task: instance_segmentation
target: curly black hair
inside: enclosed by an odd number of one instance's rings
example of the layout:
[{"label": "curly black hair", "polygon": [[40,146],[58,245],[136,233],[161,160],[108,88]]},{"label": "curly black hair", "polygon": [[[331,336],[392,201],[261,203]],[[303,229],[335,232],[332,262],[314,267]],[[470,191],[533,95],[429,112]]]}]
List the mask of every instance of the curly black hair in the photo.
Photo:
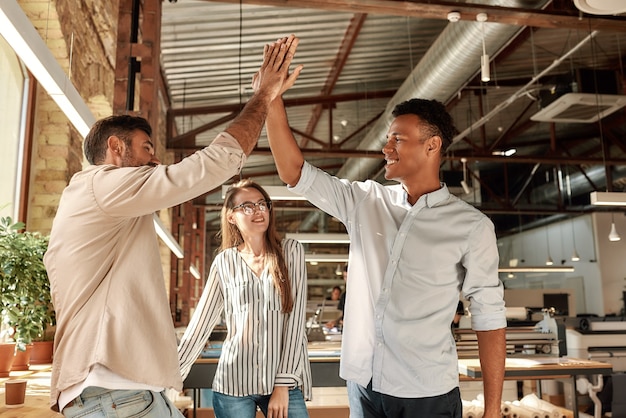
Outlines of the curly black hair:
[{"label": "curly black hair", "polygon": [[454,125],[453,120],[443,104],[436,100],[430,100],[417,98],[413,98],[396,105],[392,113],[393,116],[396,117],[407,114],[413,114],[417,116],[427,124],[431,130],[430,134],[439,136],[442,140],[442,153],[452,144],[452,140],[458,132]]}]

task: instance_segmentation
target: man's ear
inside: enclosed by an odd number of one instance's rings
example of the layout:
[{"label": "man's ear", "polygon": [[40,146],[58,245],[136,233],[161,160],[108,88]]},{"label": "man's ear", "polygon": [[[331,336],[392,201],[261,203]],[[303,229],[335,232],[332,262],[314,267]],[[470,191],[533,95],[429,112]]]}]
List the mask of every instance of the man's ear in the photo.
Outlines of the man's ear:
[{"label": "man's ear", "polygon": [[123,151],[123,141],[118,137],[114,135],[108,137],[107,142],[107,146],[111,153],[115,155],[121,155]]},{"label": "man's ear", "polygon": [[430,152],[440,153],[442,145],[442,139],[437,135],[428,139],[427,150]]},{"label": "man's ear", "polygon": [[120,166],[122,161],[122,156],[125,149],[123,141],[119,137],[112,135],[107,138],[107,147],[103,163],[106,164],[110,164]]}]

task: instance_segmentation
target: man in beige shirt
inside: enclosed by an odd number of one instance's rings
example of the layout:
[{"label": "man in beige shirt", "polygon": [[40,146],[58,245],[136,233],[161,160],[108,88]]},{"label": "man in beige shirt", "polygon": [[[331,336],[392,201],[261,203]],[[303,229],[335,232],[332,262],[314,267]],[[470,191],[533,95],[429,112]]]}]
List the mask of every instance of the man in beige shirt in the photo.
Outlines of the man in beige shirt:
[{"label": "man in beige shirt", "polygon": [[216,187],[240,171],[260,135],[270,102],[278,95],[289,76],[288,71],[299,40],[291,36],[265,46],[263,63],[260,70],[261,88],[253,95],[240,114],[209,146],[173,165],[162,166],[154,155],[150,126],[143,118],[130,116],[114,116],[98,121],[85,139],[84,150],[90,166],[73,176],[62,196],[52,229],[49,247],[44,259],[51,283],[51,291],[57,318],[54,361],[51,382],[51,408],[71,417],[111,416],[178,417],[182,416],[164,395],[164,389],[182,390],[182,384],[177,355],[177,344],[165,288],[158,245],[152,219],[155,211],[183,203]]}]

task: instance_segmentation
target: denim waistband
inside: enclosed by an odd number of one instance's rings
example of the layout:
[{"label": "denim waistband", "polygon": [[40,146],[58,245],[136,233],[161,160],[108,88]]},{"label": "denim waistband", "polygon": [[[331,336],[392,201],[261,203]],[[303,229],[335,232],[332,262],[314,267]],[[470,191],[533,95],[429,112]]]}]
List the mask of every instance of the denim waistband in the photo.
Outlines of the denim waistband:
[{"label": "denim waistband", "polygon": [[114,390],[99,387],[94,387],[92,386],[85,388],[82,392],[79,398],[86,399],[94,397],[97,397],[109,392],[111,392]]}]

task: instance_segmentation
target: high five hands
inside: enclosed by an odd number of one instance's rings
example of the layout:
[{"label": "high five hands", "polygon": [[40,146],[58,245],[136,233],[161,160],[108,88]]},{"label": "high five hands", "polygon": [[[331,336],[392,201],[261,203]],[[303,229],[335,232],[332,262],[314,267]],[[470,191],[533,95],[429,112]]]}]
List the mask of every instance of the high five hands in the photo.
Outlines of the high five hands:
[{"label": "high five hands", "polygon": [[266,91],[272,101],[292,87],[303,68],[303,64],[298,66],[289,74],[289,68],[294,56],[300,39],[292,35],[278,39],[275,43],[266,44],[264,48],[264,60],[260,70],[253,76],[252,86],[255,92],[259,92]]}]

